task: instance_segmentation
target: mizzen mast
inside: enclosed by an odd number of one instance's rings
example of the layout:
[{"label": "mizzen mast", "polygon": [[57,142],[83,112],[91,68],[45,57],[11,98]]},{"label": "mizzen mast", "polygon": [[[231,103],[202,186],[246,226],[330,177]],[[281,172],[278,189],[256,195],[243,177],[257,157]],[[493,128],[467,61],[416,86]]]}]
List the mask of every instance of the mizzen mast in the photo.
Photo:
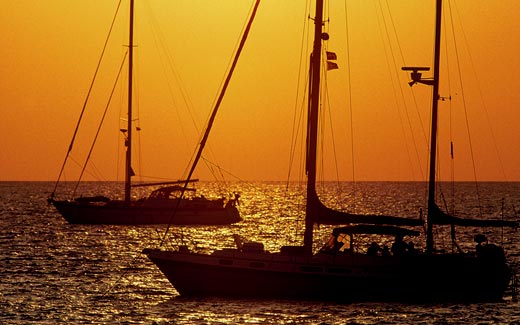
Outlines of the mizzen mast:
[{"label": "mizzen mast", "polygon": [[426,237],[426,252],[431,254],[434,250],[433,225],[433,216],[438,209],[435,202],[436,171],[437,151],[437,132],[438,116],[439,88],[440,57],[442,11],[442,0],[436,0],[435,36],[434,43],[434,57],[433,78],[423,79],[421,71],[430,71],[429,67],[403,67],[402,70],[411,71],[411,81],[408,85],[412,86],[416,83],[421,83],[426,85],[433,86],[432,95],[432,102],[430,146],[429,179],[428,186],[428,207]]},{"label": "mizzen mast", "polygon": [[133,175],[131,164],[132,150],[132,114],[133,82],[133,52],[134,44],[133,40],[134,26],[134,0],[130,0],[129,32],[129,51],[128,74],[128,111],[127,132],[125,142],[126,149],[125,168],[125,203],[129,204],[131,197],[131,178]]},{"label": "mizzen mast", "polygon": [[435,197],[436,165],[437,141],[438,106],[439,98],[439,81],[440,59],[441,26],[442,12],[442,0],[436,0],[435,34],[434,57],[433,78],[432,87],[433,85],[432,96],[432,115],[430,156],[429,177],[428,202],[427,236],[426,243],[426,248],[428,253],[432,253],[434,249],[433,227],[432,216],[432,212],[436,208]]}]

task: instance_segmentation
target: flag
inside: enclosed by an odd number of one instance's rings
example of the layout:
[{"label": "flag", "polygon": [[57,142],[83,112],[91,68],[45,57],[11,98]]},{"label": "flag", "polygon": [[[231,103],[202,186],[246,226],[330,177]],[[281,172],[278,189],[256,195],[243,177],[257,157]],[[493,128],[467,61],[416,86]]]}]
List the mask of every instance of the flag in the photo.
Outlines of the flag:
[{"label": "flag", "polygon": [[327,62],[327,70],[339,69],[338,64],[334,62],[328,61]]},{"label": "flag", "polygon": [[327,59],[328,60],[337,60],[337,56],[336,53],[327,51],[326,53]]}]

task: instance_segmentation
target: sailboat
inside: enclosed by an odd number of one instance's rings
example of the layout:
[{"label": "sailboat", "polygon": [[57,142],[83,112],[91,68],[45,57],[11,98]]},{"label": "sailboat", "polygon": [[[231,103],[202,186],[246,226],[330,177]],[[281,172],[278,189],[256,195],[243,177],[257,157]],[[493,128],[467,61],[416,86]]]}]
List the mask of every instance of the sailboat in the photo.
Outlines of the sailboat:
[{"label": "sailboat", "polygon": [[[53,191],[48,200],[70,224],[106,224],[129,225],[154,224],[191,225],[225,225],[235,223],[242,220],[237,206],[239,195],[236,193],[227,197],[210,199],[195,193],[195,187],[187,188],[179,184],[187,183],[183,180],[148,184],[140,183],[132,184],[134,173],[131,166],[132,162],[132,140],[133,120],[132,116],[133,100],[133,83],[134,21],[134,0],[130,0],[128,60],[128,109],[127,128],[123,131],[126,137],[125,142],[126,149],[125,166],[124,200],[111,199],[103,195],[99,195],[88,197],[79,197],[68,200],[58,200],[54,198],[63,169],[63,166]],[[133,200],[131,188],[135,186],[162,186],[152,191],[148,197]],[[75,133],[63,165],[64,167],[73,144],[76,133]],[[190,180],[190,184],[198,180]]]},{"label": "sailboat", "polygon": [[[160,270],[182,296],[205,296],[346,301],[463,302],[501,301],[510,281],[511,270],[502,247],[490,243],[481,235],[474,237],[478,245],[474,252],[446,252],[435,249],[433,228],[437,225],[484,227],[517,227],[517,222],[498,220],[470,220],[457,218],[441,211],[435,202],[435,133],[438,95],[433,97],[432,112],[431,168],[429,183],[429,200],[426,220],[384,215],[362,215],[333,210],[322,203],[316,192],[316,180],[320,82],[322,58],[322,43],[329,38],[323,30],[324,0],[316,0],[314,36],[310,73],[311,86],[308,113],[306,168],[307,178],[305,224],[302,246],[282,246],[278,252],[267,252],[261,242],[245,242],[237,238],[235,248],[218,249],[209,254],[192,251],[186,246],[180,246],[176,249],[147,248],[143,252]],[[439,80],[439,56],[442,0],[436,0],[436,24],[434,78],[427,80],[421,77],[422,67],[411,67],[413,81],[427,84],[433,87],[433,92],[437,95]],[[374,236],[390,236],[396,239],[390,251],[381,255],[370,250],[363,252],[356,249],[356,237],[367,234]],[[313,234],[314,224],[335,225],[329,240],[315,253],[313,246]],[[405,244],[405,238],[420,236],[426,222],[426,250],[416,251]]]}]

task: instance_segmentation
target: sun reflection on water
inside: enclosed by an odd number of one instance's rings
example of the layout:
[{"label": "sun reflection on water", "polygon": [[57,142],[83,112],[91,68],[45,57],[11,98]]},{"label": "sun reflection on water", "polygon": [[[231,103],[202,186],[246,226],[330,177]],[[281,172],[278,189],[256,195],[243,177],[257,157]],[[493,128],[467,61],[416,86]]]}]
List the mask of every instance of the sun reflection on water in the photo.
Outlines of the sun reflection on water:
[{"label": "sun reflection on water", "polygon": [[[5,249],[0,250],[0,322],[16,324],[36,323],[51,324],[125,323],[130,324],[191,324],[195,323],[306,324],[310,323],[337,324],[349,323],[366,324],[437,323],[479,323],[512,323],[520,321],[518,302],[509,301],[501,304],[458,306],[411,306],[396,304],[354,304],[348,305],[270,300],[183,299],[152,263],[140,253],[144,248],[157,246],[164,235],[166,226],[96,226],[68,224],[45,202],[52,183],[0,183],[0,223],[0,241]],[[284,245],[298,245],[302,243],[304,200],[305,191],[298,184],[272,183],[232,183],[232,191],[241,192],[240,211],[245,221],[226,227],[172,227],[165,243],[165,247],[184,242],[192,249],[209,252],[219,248],[234,247],[233,235],[237,234],[253,241],[263,242],[267,250],[274,252]],[[390,213],[417,218],[419,208],[423,203],[423,183],[357,183],[355,191],[349,183],[339,183],[344,194],[338,195],[336,182],[322,188],[321,197],[327,205],[353,212]],[[520,189],[518,183],[506,184],[486,184],[481,189],[483,207],[486,212],[500,216],[501,188],[507,187],[506,206],[520,206]],[[503,234],[496,230],[485,231],[485,235],[492,241],[504,242],[512,260],[520,264],[520,247],[515,230],[505,229]],[[468,183],[457,184],[457,191],[465,194],[464,200],[455,203],[455,211],[460,211],[466,217],[478,215],[479,211],[474,194],[469,196]],[[457,236],[463,249],[474,248],[472,232],[458,231]],[[315,233],[316,249],[330,236],[330,227],[318,226]],[[103,184],[115,193],[120,193],[120,183]],[[217,187],[212,183],[201,183],[201,187],[209,192]],[[99,189],[92,186],[91,193]]]}]

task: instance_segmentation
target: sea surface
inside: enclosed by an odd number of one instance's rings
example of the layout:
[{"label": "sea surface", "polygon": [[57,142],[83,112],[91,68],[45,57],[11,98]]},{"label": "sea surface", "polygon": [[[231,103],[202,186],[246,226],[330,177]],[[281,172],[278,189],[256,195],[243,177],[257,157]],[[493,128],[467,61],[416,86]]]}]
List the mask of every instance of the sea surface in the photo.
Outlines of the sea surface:
[{"label": "sea surface", "polygon": [[[186,243],[190,248],[208,252],[215,248],[233,247],[233,233],[263,243],[269,251],[277,251],[281,245],[301,243],[304,188],[299,184],[264,182],[219,184],[202,182],[196,187],[206,196],[240,192],[240,209],[244,222],[225,227],[172,227],[165,238],[166,226],[109,226],[69,225],[46,201],[55,184],[50,182],[0,182],[0,324],[520,324],[520,305],[508,292],[503,302],[478,304],[430,304],[362,303],[344,304],[280,300],[196,299],[181,298],[158,269],[140,253],[145,247],[157,247],[164,237],[165,245]],[[425,201],[425,183],[368,182],[364,183],[326,183],[318,188],[323,199],[331,207],[345,207],[354,212],[383,213],[417,218]],[[489,214],[497,218],[517,218],[520,210],[520,183],[478,183],[479,200],[475,193],[475,183],[442,184],[442,206],[446,205],[458,215],[468,217]],[[489,240],[503,244],[513,265],[520,266],[520,241],[517,230],[483,229]],[[79,190],[85,193],[121,196],[121,183],[92,183],[82,184]],[[473,236],[478,229],[456,230],[462,249],[470,250],[474,248]],[[331,228],[320,226],[316,231],[316,248],[327,239]],[[438,244],[450,244],[449,236],[439,236]],[[415,246],[421,249],[421,243],[417,242]]]}]

